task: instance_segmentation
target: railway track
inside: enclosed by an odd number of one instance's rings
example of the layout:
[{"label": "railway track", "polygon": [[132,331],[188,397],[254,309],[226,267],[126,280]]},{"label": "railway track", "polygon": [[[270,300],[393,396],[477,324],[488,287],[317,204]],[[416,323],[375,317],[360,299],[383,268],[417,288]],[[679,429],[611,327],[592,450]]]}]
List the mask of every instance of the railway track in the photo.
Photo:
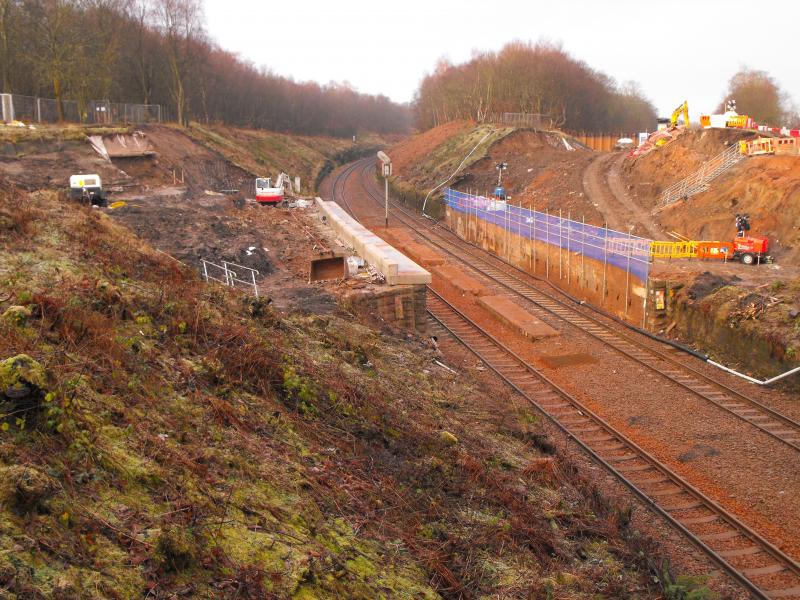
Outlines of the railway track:
[{"label": "railway track", "polygon": [[[441,333],[446,333],[462,344],[507,384],[524,397],[603,466],[718,564],[756,598],[800,598],[800,565],[772,544],[610,425],[479,326],[432,289],[428,287],[428,311]],[[677,357],[665,355],[615,330],[600,319],[577,310],[562,300],[543,292],[524,279],[515,268],[497,259],[487,258],[458,238],[454,242],[447,238],[453,234],[392,204],[396,218],[453,257],[531,303],[535,309],[555,316],[681,385],[772,436],[798,449],[800,424],[679,362]],[[335,180],[332,189],[333,198],[355,217],[344,193],[344,184],[359,168],[361,178],[372,165],[372,161],[359,161],[345,169]],[[759,411],[782,424],[780,428],[749,416]],[[363,188],[376,201],[368,174]],[[754,407],[750,412],[740,409],[748,406]]]},{"label": "railway track", "polygon": [[334,179],[331,190],[332,199],[339,204],[354,218],[358,221],[358,218],[350,207],[344,192],[345,187],[350,177],[355,173],[357,169],[362,168],[361,162],[354,162],[349,165]]},{"label": "railway track", "polygon": [[[653,371],[727,413],[734,416],[780,442],[800,451],[800,423],[744,394],[704,374],[686,363],[685,356],[672,349],[667,353],[656,349],[624,333],[600,319],[577,309],[574,304],[541,290],[531,276],[459,238],[452,232],[393,203],[394,216],[439,249],[521,299],[529,310],[538,317],[546,319],[554,317],[601,342],[631,360]],[[365,189],[372,199],[384,203],[371,186],[372,179],[362,173],[372,166],[371,161],[365,168],[363,164],[348,172],[348,178],[360,167]]]},{"label": "railway track", "polygon": [[461,343],[506,383],[524,397],[638,496],[706,553],[757,598],[785,598],[800,597],[800,565],[629,439],[587,408],[577,399],[545,376],[462,313],[436,292],[428,288],[428,311],[439,326]]}]

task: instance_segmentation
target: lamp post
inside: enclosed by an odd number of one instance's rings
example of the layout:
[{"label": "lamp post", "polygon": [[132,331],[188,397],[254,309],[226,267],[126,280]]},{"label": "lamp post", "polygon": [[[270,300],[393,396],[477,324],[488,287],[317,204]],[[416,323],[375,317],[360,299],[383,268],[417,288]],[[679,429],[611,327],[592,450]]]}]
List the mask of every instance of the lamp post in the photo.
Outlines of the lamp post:
[{"label": "lamp post", "polygon": [[382,163],[382,173],[385,183],[385,226],[388,230],[389,205],[388,186],[388,179],[392,174],[392,162],[388,155],[381,151],[376,154]]}]

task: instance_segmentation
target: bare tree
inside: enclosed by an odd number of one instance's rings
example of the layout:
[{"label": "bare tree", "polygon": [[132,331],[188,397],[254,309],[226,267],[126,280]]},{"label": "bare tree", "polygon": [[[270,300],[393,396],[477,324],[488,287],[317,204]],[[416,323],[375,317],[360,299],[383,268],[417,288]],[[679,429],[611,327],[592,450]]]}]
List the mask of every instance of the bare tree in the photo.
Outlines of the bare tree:
[{"label": "bare tree", "polygon": [[10,0],[0,0],[0,84],[2,87],[2,91],[7,93],[11,91],[10,78],[10,71],[12,62],[14,58],[11,53],[13,29],[14,9],[14,3]]},{"label": "bare tree", "polygon": [[155,10],[161,30],[164,36],[165,46],[169,69],[171,89],[178,122],[184,125],[189,125],[188,102],[188,79],[192,58],[191,48],[202,37],[202,12],[198,0],[155,0]]},{"label": "bare tree", "polygon": [[40,0],[29,4],[28,17],[28,30],[34,35],[40,60],[36,65],[40,73],[51,85],[56,100],[59,120],[65,120],[64,103],[64,95],[68,77],[80,67],[81,62],[75,51],[80,45],[79,29],[80,19],[76,14],[74,5],[66,0]]},{"label": "bare tree", "polygon": [[466,63],[459,65],[440,62],[433,73],[423,79],[415,96],[415,109],[418,127],[427,128],[455,119],[474,119],[481,121],[490,113],[511,112],[537,113],[548,115],[556,126],[599,131],[624,128],[633,129],[650,126],[655,120],[655,109],[638,89],[629,88],[619,91],[614,81],[567,54],[560,46],[546,43],[533,44],[513,41],[498,52],[477,53]]},{"label": "bare tree", "polygon": [[297,133],[348,136],[365,129],[383,133],[408,131],[411,121],[410,107],[391,102],[387,97],[360,94],[347,84],[320,85],[314,82],[297,82],[247,62],[210,42],[205,35],[198,0],[0,0],[0,79],[4,89],[27,95],[57,96],[60,118],[64,118],[64,99],[76,100],[83,118],[90,98],[173,105],[179,121],[186,126],[193,114],[206,123],[218,122]]}]

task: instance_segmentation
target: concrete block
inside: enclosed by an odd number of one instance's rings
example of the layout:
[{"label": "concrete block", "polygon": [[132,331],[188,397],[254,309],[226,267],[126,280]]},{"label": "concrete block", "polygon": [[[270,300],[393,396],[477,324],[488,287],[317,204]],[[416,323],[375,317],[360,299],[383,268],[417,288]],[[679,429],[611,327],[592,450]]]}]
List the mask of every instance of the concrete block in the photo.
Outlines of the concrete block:
[{"label": "concrete block", "polygon": [[443,256],[439,254],[435,251],[425,246],[412,241],[408,241],[399,245],[401,249],[408,256],[418,263],[425,267],[432,267],[445,264],[445,260]]},{"label": "concrete block", "polygon": [[504,296],[484,296],[478,299],[479,304],[499,320],[518,330],[525,336],[535,340],[549,337],[560,336],[559,332],[537,318]]},{"label": "concrete block", "polygon": [[450,265],[442,265],[432,268],[433,275],[440,277],[463,294],[471,294],[477,296],[482,296],[487,294],[485,287],[477,280],[468,275],[460,268]]},{"label": "concrete block", "polygon": [[316,204],[325,216],[329,225],[343,240],[354,248],[357,254],[380,271],[386,279],[387,284],[392,285],[413,284],[427,284],[431,282],[431,276],[429,272],[357,222],[336,203],[316,198]]}]

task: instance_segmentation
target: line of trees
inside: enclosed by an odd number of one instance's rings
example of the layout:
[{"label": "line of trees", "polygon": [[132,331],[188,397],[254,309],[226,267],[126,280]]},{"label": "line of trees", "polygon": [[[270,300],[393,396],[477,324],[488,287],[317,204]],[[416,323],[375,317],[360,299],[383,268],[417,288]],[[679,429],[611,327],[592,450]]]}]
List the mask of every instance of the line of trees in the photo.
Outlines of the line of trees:
[{"label": "line of trees", "polygon": [[458,65],[441,60],[434,71],[423,79],[415,97],[415,116],[418,127],[427,129],[452,120],[467,119],[483,121],[492,113],[511,112],[542,114],[550,116],[556,125],[565,129],[597,132],[653,130],[656,120],[656,110],[634,82],[620,87],[608,76],[573,58],[558,45],[543,42],[535,43],[512,42],[497,52],[478,53],[468,62]]},{"label": "line of trees", "polygon": [[412,119],[410,107],[391,102],[387,97],[361,94],[346,84],[321,85],[314,82],[297,82],[258,67],[225,50],[211,40],[205,28],[200,0],[0,0],[0,84],[4,92],[56,98],[62,119],[65,99],[76,100],[80,109],[93,99],[164,105],[173,109],[175,119],[184,124],[195,120],[305,134],[351,135],[360,130],[388,133],[409,131]]}]

